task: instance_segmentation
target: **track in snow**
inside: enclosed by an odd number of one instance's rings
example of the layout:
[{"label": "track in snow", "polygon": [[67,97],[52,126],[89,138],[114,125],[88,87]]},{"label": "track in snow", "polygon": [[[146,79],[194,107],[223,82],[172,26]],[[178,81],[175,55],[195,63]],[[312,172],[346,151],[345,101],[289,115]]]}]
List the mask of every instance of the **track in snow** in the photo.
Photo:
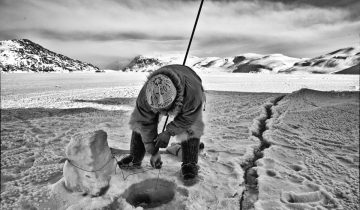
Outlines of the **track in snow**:
[{"label": "track in snow", "polygon": [[259,194],[257,181],[258,175],[256,171],[253,167],[255,167],[257,160],[263,157],[263,151],[271,146],[269,142],[264,139],[263,134],[268,128],[266,125],[266,121],[272,118],[273,114],[272,111],[272,107],[276,106],[279,102],[281,100],[286,96],[284,95],[277,97],[272,101],[264,105],[263,113],[259,117],[254,120],[254,123],[256,128],[252,131],[252,135],[260,140],[260,144],[258,148],[254,152],[253,160],[247,161],[242,165],[241,165],[244,171],[245,189],[242,194],[240,201],[240,210],[254,209],[254,204],[258,198],[258,194]]}]

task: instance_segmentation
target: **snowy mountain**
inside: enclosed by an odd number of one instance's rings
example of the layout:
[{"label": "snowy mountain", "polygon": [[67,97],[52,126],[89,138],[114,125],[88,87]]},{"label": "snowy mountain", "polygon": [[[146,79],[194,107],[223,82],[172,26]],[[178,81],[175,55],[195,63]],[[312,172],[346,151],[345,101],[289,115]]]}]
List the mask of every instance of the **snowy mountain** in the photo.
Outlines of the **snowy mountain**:
[{"label": "snowy mountain", "polygon": [[[182,64],[183,62],[183,55],[177,54],[172,54],[170,55],[141,55],[134,58],[126,67],[122,69],[123,71],[146,72],[150,72],[155,70],[163,66],[173,64]],[[187,64],[188,66],[192,66],[192,64],[197,62],[200,61],[200,58],[192,56],[189,56],[187,60]]]},{"label": "snowy mountain", "polygon": [[[187,58],[186,65],[192,68],[196,71],[207,72],[217,72],[215,71],[230,72],[254,73],[263,72],[277,72],[291,67],[295,63],[301,61],[301,59],[286,56],[279,54],[264,55],[251,53],[247,53],[238,56],[222,58],[218,57],[208,57],[202,58],[191,56]],[[143,56],[136,56],[122,71],[129,71],[144,72],[153,71],[163,66],[173,64],[183,64],[183,55],[170,55],[166,56],[162,55],[147,55]]]},{"label": "snowy mountain", "polygon": [[233,71],[235,73],[263,73],[272,72],[277,73],[284,70],[289,68],[294,65],[294,63],[301,61],[302,59],[285,56],[281,54],[260,55],[258,54],[246,54],[244,55],[235,57],[234,59],[235,65],[234,64],[235,68]]},{"label": "snowy mountain", "polygon": [[342,70],[334,73],[337,74],[360,74],[360,63],[359,63],[356,65],[343,70]]},{"label": "snowy mountain", "polygon": [[[238,56],[222,58],[218,57],[209,57],[201,58],[193,56],[188,57],[186,64],[188,66],[199,72],[214,72],[251,73],[336,73],[341,74],[346,69],[351,67],[355,70],[345,72],[349,74],[359,74],[359,71],[356,65],[360,64],[360,48],[348,47],[323,55],[311,59],[303,58],[296,58],[290,57],[280,54],[273,54],[265,55],[250,53],[243,54]],[[177,54],[173,55],[144,55],[135,57],[122,71],[147,72],[151,72],[163,66],[173,64],[182,64],[184,55]]]},{"label": "snowy mountain", "polygon": [[67,71],[65,72],[78,71],[99,71],[99,68],[91,64],[72,59],[68,57],[51,51],[27,39],[21,39],[19,40],[12,40],[0,41],[0,68],[1,72],[13,72],[17,71],[30,72],[60,72]]},{"label": "snowy mountain", "polygon": [[281,72],[288,73],[298,72],[317,73],[322,73],[320,74],[329,73],[340,73],[344,70],[353,67],[354,71],[344,71],[347,73],[349,72],[353,74],[359,74],[359,69],[355,67],[358,66],[360,62],[360,48],[349,47],[330,52],[330,53],[313,58],[301,61],[294,64],[294,66]]}]

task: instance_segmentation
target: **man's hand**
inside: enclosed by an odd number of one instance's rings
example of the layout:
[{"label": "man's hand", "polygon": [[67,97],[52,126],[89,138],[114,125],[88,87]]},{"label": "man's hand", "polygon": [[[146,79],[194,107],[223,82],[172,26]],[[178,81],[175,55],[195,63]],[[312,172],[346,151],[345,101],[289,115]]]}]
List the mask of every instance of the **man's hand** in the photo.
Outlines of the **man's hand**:
[{"label": "man's hand", "polygon": [[160,133],[154,141],[156,142],[155,147],[156,148],[165,148],[167,147],[171,136],[169,132],[165,131],[161,133]]},{"label": "man's hand", "polygon": [[151,156],[150,161],[151,166],[157,169],[160,169],[162,167],[162,163],[161,159],[160,152],[157,152],[157,153]]}]

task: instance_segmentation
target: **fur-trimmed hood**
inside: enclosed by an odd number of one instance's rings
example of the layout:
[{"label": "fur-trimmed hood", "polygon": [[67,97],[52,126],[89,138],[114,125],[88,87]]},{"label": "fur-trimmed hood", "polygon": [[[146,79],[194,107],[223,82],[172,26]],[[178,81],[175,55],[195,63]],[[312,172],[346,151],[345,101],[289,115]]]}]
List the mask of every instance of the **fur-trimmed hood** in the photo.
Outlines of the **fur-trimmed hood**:
[{"label": "fur-trimmed hood", "polygon": [[184,85],[182,81],[176,73],[172,71],[168,71],[168,66],[164,66],[166,67],[161,68],[158,70],[153,72],[149,75],[145,84],[143,85],[145,86],[147,85],[149,80],[153,77],[157,75],[162,74],[170,78],[174,85],[176,89],[176,96],[173,103],[171,107],[167,109],[159,109],[151,108],[152,111],[156,113],[166,114],[175,115],[180,112],[181,109],[183,105],[184,93]]}]

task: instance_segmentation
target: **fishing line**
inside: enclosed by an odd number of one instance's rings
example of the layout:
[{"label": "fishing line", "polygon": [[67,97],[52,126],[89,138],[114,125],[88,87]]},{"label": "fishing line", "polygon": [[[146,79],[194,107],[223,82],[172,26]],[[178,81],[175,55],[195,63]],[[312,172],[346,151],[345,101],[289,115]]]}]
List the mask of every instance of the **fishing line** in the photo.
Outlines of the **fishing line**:
[{"label": "fishing line", "polygon": [[[121,171],[122,175],[124,181],[126,181],[127,178],[133,175],[141,173],[144,173],[148,171],[156,170],[156,169],[152,167],[148,169],[143,170],[138,172],[131,173],[126,176],[125,176],[122,168],[120,167],[119,167]],[[118,159],[114,156],[116,155],[112,154],[114,159],[118,162]],[[116,165],[115,168],[115,175],[116,173],[116,167],[119,165]],[[159,170],[158,178],[159,180],[160,168]],[[131,169],[131,167],[128,168]],[[122,157],[124,157],[123,155]]]}]

